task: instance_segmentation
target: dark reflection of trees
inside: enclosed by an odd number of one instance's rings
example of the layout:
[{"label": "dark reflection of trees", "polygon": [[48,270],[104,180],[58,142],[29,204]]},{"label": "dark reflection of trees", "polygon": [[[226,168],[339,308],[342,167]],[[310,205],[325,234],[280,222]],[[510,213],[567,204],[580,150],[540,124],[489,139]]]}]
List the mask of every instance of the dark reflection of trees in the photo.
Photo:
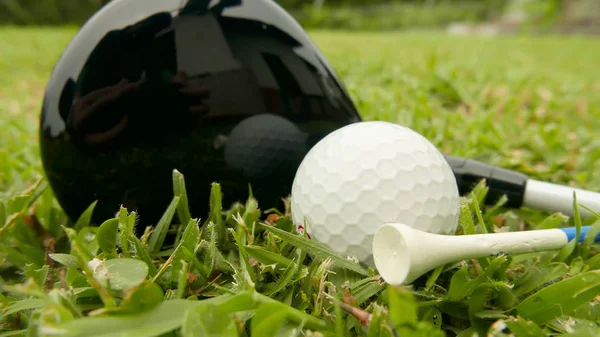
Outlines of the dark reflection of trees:
[{"label": "dark reflection of trees", "polygon": [[[78,216],[89,204],[98,199],[96,219],[102,221],[115,212],[122,203],[132,211],[140,207],[141,216],[156,222],[172,197],[171,171],[176,168],[186,175],[190,204],[194,216],[204,217],[208,202],[210,183],[217,180],[223,186],[225,204],[246,199],[248,183],[253,184],[253,192],[264,207],[280,206],[280,200],[290,192],[295,170],[301,159],[296,150],[272,152],[280,156],[293,153],[293,158],[280,158],[287,165],[262,165],[275,171],[254,176],[238,162],[234,165],[227,164],[220,139],[225,139],[237,124],[253,115],[272,114],[283,116],[303,133],[307,149],[332,130],[360,118],[350,100],[318,57],[307,59],[297,50],[314,47],[303,45],[280,27],[266,24],[259,19],[225,17],[222,10],[229,6],[243,6],[242,1],[223,1],[209,9],[207,0],[189,2],[176,16],[166,12],[153,14],[142,20],[122,28],[108,30],[89,55],[77,79],[67,79],[57,103],[60,117],[66,122],[66,132],[55,138],[43,137],[42,148],[47,174],[61,204],[72,217]],[[295,133],[275,133],[283,137]],[[271,162],[277,162],[279,158],[266,158]]]}]

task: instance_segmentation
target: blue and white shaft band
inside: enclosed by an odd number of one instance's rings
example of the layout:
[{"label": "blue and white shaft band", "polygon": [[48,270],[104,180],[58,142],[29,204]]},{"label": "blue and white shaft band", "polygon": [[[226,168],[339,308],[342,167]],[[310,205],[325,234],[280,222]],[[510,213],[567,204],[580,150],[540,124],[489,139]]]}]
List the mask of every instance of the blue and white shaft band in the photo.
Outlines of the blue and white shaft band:
[{"label": "blue and white shaft band", "polygon": [[[576,238],[577,233],[576,232],[576,227],[569,227],[567,228],[560,228],[559,230],[563,231],[567,236],[568,241],[570,241]],[[591,226],[582,226],[578,242],[582,243],[587,235],[591,228]],[[594,239],[594,242],[600,242],[600,233],[598,233]]]}]

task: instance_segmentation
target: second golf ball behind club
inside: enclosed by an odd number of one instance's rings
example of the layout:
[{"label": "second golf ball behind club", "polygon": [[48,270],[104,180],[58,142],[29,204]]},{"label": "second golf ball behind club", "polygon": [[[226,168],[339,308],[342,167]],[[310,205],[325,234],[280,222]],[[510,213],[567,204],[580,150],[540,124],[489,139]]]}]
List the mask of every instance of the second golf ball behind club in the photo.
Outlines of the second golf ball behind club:
[{"label": "second golf ball behind club", "polygon": [[344,256],[352,256],[368,266],[374,267],[371,247],[374,234],[384,223],[399,222],[420,230],[438,234],[455,234],[458,223],[460,197],[453,172],[443,156],[430,141],[420,134],[408,128],[388,122],[373,121],[355,123],[336,130],[317,143],[304,158],[297,172],[292,186],[291,207],[293,221],[298,226],[303,226],[312,239],[326,244],[334,251]]}]

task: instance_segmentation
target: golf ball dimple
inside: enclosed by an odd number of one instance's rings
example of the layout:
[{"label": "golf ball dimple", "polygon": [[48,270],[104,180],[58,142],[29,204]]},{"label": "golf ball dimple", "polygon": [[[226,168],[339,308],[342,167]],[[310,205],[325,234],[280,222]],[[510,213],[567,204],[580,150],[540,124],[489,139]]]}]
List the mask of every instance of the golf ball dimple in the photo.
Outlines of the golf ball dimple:
[{"label": "golf ball dimple", "polygon": [[297,167],[307,150],[306,137],[294,123],[284,117],[272,114],[259,114],[248,118],[240,122],[230,133],[224,153],[228,165],[240,171],[247,177],[253,179],[265,179],[280,171],[289,171],[293,168]]},{"label": "golf ball dimple", "polygon": [[335,252],[344,256],[354,257],[365,264],[374,267],[371,244],[375,232],[383,223],[398,222],[428,232],[440,234],[454,234],[458,224],[460,195],[453,172],[443,155],[422,135],[408,128],[388,122],[373,121],[356,123],[341,128],[331,133],[315,145],[307,154],[299,167],[292,186],[291,207],[293,221],[298,226],[306,226],[306,230],[312,239],[325,243]]}]

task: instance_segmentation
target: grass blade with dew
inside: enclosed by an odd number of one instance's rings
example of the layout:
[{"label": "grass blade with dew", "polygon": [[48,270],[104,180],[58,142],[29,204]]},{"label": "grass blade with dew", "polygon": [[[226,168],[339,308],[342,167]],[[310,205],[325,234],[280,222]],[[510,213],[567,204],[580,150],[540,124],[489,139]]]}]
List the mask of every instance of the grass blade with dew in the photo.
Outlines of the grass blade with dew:
[{"label": "grass blade with dew", "polygon": [[[98,253],[99,247],[97,239],[97,233],[99,226],[95,226],[93,227],[86,227],[77,233],[77,239],[81,246],[85,248],[92,255],[97,255]],[[53,237],[60,237],[60,234]]]},{"label": "grass blade with dew", "polygon": [[142,261],[130,258],[120,258],[103,261],[95,260],[94,262],[93,275],[100,284],[108,286],[111,290],[123,291],[135,287],[144,281],[148,275],[148,266]]}]

